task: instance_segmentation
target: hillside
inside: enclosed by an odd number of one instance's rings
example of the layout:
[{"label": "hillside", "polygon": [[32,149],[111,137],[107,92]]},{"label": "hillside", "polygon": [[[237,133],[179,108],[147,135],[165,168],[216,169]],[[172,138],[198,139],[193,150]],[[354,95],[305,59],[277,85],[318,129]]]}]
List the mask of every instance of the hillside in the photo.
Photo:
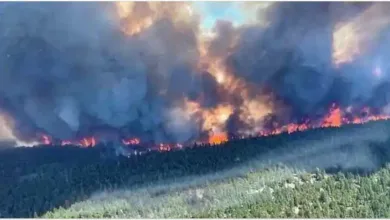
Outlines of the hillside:
[{"label": "hillside", "polygon": [[[350,125],[340,128],[327,128],[274,136],[231,141],[219,146],[208,146],[194,147],[172,152],[150,152],[146,154],[129,158],[106,158],[102,148],[85,149],[74,147],[47,146],[43,147],[6,149],[0,150],[0,198],[0,217],[31,217],[35,216],[54,217],[222,217],[282,217],[286,216],[315,217],[390,217],[389,212],[385,209],[390,203],[388,192],[390,184],[389,168],[384,166],[389,161],[390,122],[380,121],[360,125]],[[346,207],[348,212],[340,212]]]}]

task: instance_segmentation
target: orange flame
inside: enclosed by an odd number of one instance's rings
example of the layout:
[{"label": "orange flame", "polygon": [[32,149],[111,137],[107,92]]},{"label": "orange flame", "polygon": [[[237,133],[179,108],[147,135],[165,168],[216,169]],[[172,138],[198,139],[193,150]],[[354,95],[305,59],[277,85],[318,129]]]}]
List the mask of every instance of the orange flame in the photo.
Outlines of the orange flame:
[{"label": "orange flame", "polygon": [[96,145],[96,141],[94,137],[90,137],[88,138],[83,138],[80,142],[81,145],[85,147],[94,147]]},{"label": "orange flame", "polygon": [[222,133],[217,133],[210,136],[208,141],[210,145],[211,144],[215,145],[223,143],[227,141],[228,141],[228,137],[226,133],[224,132]]},{"label": "orange flame", "polygon": [[342,124],[342,112],[340,108],[339,108],[335,106],[337,105],[333,104],[331,109],[329,113],[323,120],[321,127],[340,127]]},{"label": "orange flame", "polygon": [[[61,141],[61,146],[72,145],[74,145],[82,147],[94,147],[96,144],[97,143],[95,137],[85,137],[78,141],[74,141],[64,140]],[[49,144],[51,144],[50,142]]]},{"label": "orange flame", "polygon": [[[264,130],[258,132],[258,136],[266,136],[275,135],[283,133],[292,133],[316,128],[339,127],[346,124],[361,124],[366,123],[371,121],[386,120],[390,120],[390,115],[375,115],[371,113],[371,109],[367,107],[363,108],[360,112],[365,114],[365,116],[353,116],[351,120],[344,116],[346,112],[347,113],[351,113],[352,109],[353,108],[349,107],[343,110],[335,104],[333,104],[328,113],[317,124],[313,123],[308,120],[302,124],[294,123],[290,123],[286,125],[268,131]],[[221,144],[229,140],[227,133],[222,131],[211,131],[207,143],[212,145],[216,145]],[[94,147],[97,143],[95,137],[87,137],[77,141],[62,141],[60,145],[76,145],[82,147]],[[174,149],[180,149],[184,146],[181,144],[166,144],[162,143],[157,145],[154,149],[161,151],[170,151]],[[125,145],[136,145],[141,143],[141,140],[138,138],[134,138],[130,139],[123,139],[122,142]],[[42,144],[48,145],[52,144],[52,139],[47,135],[42,135]]]}]

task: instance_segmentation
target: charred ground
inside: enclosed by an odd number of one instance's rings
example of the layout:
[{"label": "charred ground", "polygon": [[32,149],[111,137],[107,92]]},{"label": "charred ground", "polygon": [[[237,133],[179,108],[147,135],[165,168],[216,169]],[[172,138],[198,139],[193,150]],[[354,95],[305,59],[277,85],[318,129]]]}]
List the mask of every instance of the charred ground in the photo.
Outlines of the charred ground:
[{"label": "charred ground", "polygon": [[[219,146],[196,146],[176,151],[166,152],[150,152],[129,158],[123,157],[107,157],[107,148],[99,147],[85,149],[71,146],[45,146],[29,148],[3,148],[0,152],[0,173],[1,177],[0,196],[0,211],[1,217],[27,217],[40,216],[59,207],[67,208],[78,202],[86,201],[93,195],[99,192],[126,188],[130,190],[146,186],[152,186],[164,182],[174,182],[184,178],[195,184],[205,184],[235,177],[241,177],[253,172],[281,164],[285,167],[301,169],[311,172],[319,168],[331,174],[343,171],[356,175],[369,175],[384,166],[390,159],[390,151],[388,147],[390,143],[390,123],[386,121],[379,121],[360,125],[349,125],[339,128],[325,128],[268,137],[252,138],[241,140],[233,140]],[[212,178],[202,178],[211,174]]]}]

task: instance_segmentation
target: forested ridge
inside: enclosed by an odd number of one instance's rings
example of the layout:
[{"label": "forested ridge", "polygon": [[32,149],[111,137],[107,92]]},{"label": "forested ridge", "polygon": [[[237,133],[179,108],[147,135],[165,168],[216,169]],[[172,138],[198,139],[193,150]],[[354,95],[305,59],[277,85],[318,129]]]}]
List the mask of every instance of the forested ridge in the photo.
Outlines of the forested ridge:
[{"label": "forested ridge", "polygon": [[[99,147],[86,149],[77,147],[47,146],[28,148],[9,148],[0,150],[0,213],[1,217],[132,217],[134,209],[128,211],[107,206],[101,211],[87,212],[95,204],[87,201],[98,192],[112,192],[118,189],[134,189],[152,185],[161,181],[174,182],[186,177],[196,178],[205,175],[212,175],[240,167],[249,167],[248,163],[259,160],[269,163],[268,168],[257,166],[248,168],[247,175],[244,171],[230,176],[223,182],[202,183],[202,190],[212,189],[220,184],[227,184],[226,187],[240,187],[241,181],[248,185],[253,185],[248,175],[258,178],[264,174],[277,176],[280,169],[288,169],[290,174],[286,178],[267,184],[263,179],[262,188],[272,192],[251,195],[251,199],[238,204],[219,206],[217,200],[201,196],[206,207],[214,207],[207,210],[200,207],[196,213],[180,212],[168,212],[162,217],[379,217],[389,217],[390,213],[387,209],[390,205],[389,192],[390,182],[389,167],[385,166],[389,159],[389,137],[378,141],[376,137],[353,142],[353,138],[361,136],[359,131],[378,133],[379,129],[384,133],[390,133],[390,122],[373,122],[363,125],[350,125],[340,128],[318,129],[269,137],[250,138],[241,140],[233,140],[219,146],[196,146],[168,152],[150,152],[129,158],[123,157],[108,157],[107,148]],[[339,163],[322,165],[319,170],[314,168],[319,160],[295,164],[307,157],[320,158],[330,153],[338,152],[353,156],[356,147],[362,148],[363,142],[365,152],[369,152],[373,161],[371,166],[344,165]],[[320,141],[322,147],[303,149],[297,153],[297,146]],[[349,138],[347,142],[334,143],[334,138],[343,133]],[[135,217],[149,217],[141,209]],[[308,171],[294,173],[295,165]],[[278,159],[266,162],[270,157]],[[191,202],[188,207],[195,206]],[[287,156],[279,158],[282,154]]]}]

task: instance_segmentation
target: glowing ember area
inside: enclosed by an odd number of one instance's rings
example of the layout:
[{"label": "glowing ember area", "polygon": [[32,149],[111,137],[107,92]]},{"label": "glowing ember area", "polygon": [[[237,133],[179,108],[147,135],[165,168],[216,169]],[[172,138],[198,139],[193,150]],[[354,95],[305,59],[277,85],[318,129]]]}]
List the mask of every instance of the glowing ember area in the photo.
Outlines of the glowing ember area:
[{"label": "glowing ember area", "polygon": [[342,124],[342,113],[340,108],[336,107],[336,106],[334,103],[329,113],[329,115],[324,118],[322,123],[321,126],[322,127],[340,127]]},{"label": "glowing ember area", "polygon": [[[339,127],[346,124],[363,124],[371,121],[386,120],[390,120],[390,116],[386,115],[377,115],[371,114],[371,108],[366,107],[359,111],[359,114],[364,116],[356,116],[346,115],[351,114],[352,108],[350,107],[343,110],[334,103],[324,118],[315,123],[308,120],[304,123],[300,124],[292,123],[269,130],[259,131],[258,136],[264,136],[277,135],[283,133],[292,133],[305,130],[318,128]],[[206,144],[214,145],[218,145],[228,141],[229,138],[226,132],[211,132]],[[61,145],[74,145],[82,147],[94,147],[97,143],[95,137],[88,137],[76,142],[68,141],[62,141]],[[150,148],[160,151],[170,151],[173,149],[179,149],[183,148],[183,144],[166,144],[162,143]],[[123,139],[122,141],[123,145],[142,145],[140,138],[133,138],[131,139]],[[42,135],[42,144],[48,145],[52,144],[51,138],[46,135]],[[245,138],[242,135],[241,138]]]},{"label": "glowing ember area", "polygon": [[345,112],[341,109],[335,104],[333,104],[327,115],[323,119],[316,123],[313,123],[308,120],[302,124],[298,124],[292,123],[270,131],[264,131],[260,132],[260,136],[264,136],[275,135],[286,132],[291,133],[299,131],[304,131],[310,129],[319,128],[336,127],[340,127],[346,124],[361,124],[366,123],[371,121],[386,120],[390,119],[390,115],[370,115],[370,109],[366,107],[362,109],[359,113],[366,115],[364,116],[353,116],[350,120],[345,114],[349,112],[349,108]]},{"label": "glowing ember area", "polygon": [[133,139],[126,139],[122,140],[122,143],[125,145],[136,145],[140,144],[140,139],[136,138],[131,138]]},{"label": "glowing ember area", "polygon": [[88,147],[92,147],[96,145],[96,142],[94,137],[90,137],[88,138],[83,138],[80,144],[83,146]]},{"label": "glowing ember area", "polygon": [[48,145],[49,145],[53,142],[51,142],[51,138],[50,137],[46,135],[42,135],[42,140],[43,144]]},{"label": "glowing ember area", "polygon": [[159,144],[157,148],[158,151],[171,151],[173,149],[180,149],[184,146],[180,144]]},{"label": "glowing ember area", "polygon": [[[85,137],[78,141],[76,141],[62,140],[60,143],[61,146],[72,145],[83,147],[94,147],[97,143],[95,137]],[[42,144],[49,145],[50,145],[54,144],[51,137],[50,137],[46,135],[42,135]]]},{"label": "glowing ember area", "polygon": [[215,133],[217,134],[212,134],[209,138],[209,144],[220,144],[225,142],[228,141],[228,137],[226,133]]}]

